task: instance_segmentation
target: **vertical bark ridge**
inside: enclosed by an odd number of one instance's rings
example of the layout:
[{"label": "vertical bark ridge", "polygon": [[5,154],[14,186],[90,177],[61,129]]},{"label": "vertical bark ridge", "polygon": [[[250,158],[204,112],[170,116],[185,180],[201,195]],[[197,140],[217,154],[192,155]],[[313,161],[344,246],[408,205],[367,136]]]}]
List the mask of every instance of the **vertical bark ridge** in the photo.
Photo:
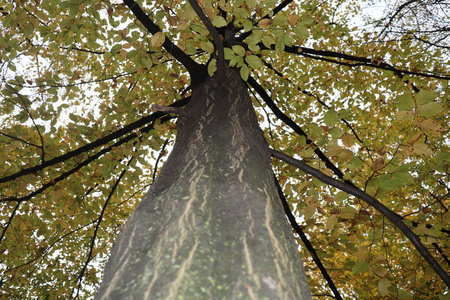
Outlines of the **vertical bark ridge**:
[{"label": "vertical bark ridge", "polygon": [[180,117],[177,123],[178,131],[176,143],[166,163],[147,194],[142,200],[122,229],[113,248],[110,260],[106,268],[103,282],[95,299],[286,299],[311,299],[302,265],[291,231],[287,224],[270,169],[270,151],[260,128],[244,83],[236,70],[226,69],[226,80],[220,89],[215,89],[214,78],[209,78],[194,88],[191,100],[185,109],[188,117]]}]

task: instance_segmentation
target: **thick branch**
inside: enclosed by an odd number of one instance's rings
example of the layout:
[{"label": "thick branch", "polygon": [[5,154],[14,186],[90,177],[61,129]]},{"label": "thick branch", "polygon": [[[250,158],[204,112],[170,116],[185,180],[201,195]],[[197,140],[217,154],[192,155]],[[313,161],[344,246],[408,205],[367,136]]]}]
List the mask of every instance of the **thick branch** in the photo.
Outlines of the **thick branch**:
[{"label": "thick branch", "polygon": [[[72,151],[66,153],[62,155],[46,161],[39,165],[32,167],[24,169],[18,172],[11,175],[0,178],[0,183],[2,183],[14,180],[22,176],[38,172],[46,168],[55,164],[63,162],[69,159],[86,152],[95,148],[106,144],[111,141],[124,135],[140,127],[161,117],[165,113],[159,112],[149,115],[144,117],[106,136]],[[185,106],[191,97],[187,97],[176,102],[169,106],[177,107]]]},{"label": "thick branch", "polygon": [[[207,75],[204,67],[193,60],[190,56],[185,53],[171,41],[166,37],[163,44],[164,49],[169,53],[188,70],[189,73],[193,82],[197,82]],[[136,17],[144,26],[151,34],[155,34],[161,31],[160,27],[153,22],[137,3],[133,0],[124,0],[124,2],[130,9]]]},{"label": "thick branch", "polygon": [[281,152],[275,150],[271,150],[271,154],[275,158],[282,160],[287,163],[318,179],[323,182],[350,194],[364,201],[373,207],[383,215],[405,234],[405,235],[412,243],[421,255],[441,278],[448,287],[450,287],[450,275],[445,271],[428,251],[426,247],[422,243],[419,237],[404,223],[400,217],[376,199],[354,186],[341,181],[337,180],[306,164],[303,161],[295,159]]},{"label": "thick branch", "polygon": [[[416,76],[420,76],[429,78],[444,79],[449,80],[450,76],[436,73],[426,73],[409,71],[396,68],[388,63],[382,62],[377,63],[376,60],[364,57],[360,57],[332,51],[317,50],[310,48],[294,46],[286,46],[284,51],[290,53],[309,57],[314,59],[318,59],[326,57],[331,57],[341,59],[345,61],[326,60],[335,63],[345,65],[351,67],[362,66],[366,66],[391,71],[400,76],[403,77],[402,73]],[[258,45],[263,49],[268,49],[261,43]],[[347,62],[346,61],[359,62],[355,64]]]}]

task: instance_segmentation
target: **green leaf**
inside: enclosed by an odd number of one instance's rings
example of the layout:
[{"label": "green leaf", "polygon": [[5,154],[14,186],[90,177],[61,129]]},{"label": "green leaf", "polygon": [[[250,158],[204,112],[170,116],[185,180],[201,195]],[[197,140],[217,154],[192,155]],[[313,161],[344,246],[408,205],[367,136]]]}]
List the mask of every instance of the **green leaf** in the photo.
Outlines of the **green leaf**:
[{"label": "green leaf", "polygon": [[264,45],[268,48],[270,48],[272,47],[270,46],[275,44],[275,41],[272,36],[266,35],[265,34],[262,38],[262,41]]},{"label": "green leaf", "polygon": [[327,220],[326,224],[325,225],[326,229],[329,230],[333,229],[337,223],[339,219],[340,218],[336,215],[331,215]]},{"label": "green leaf", "polygon": [[369,263],[365,261],[357,261],[352,268],[352,273],[356,275],[367,271],[369,268]]},{"label": "green leaf", "polygon": [[358,169],[364,165],[364,161],[360,158],[356,156],[355,156],[351,159],[351,163],[353,167],[353,168]]},{"label": "green leaf", "polygon": [[209,41],[202,41],[200,44],[201,49],[209,53],[213,53],[214,51],[214,45]]},{"label": "green leaf", "polygon": [[390,190],[394,190],[400,188],[404,186],[404,183],[398,180],[394,180],[390,179],[391,180],[386,180],[381,182],[380,186],[384,189],[389,191]]},{"label": "green leaf", "polygon": [[233,50],[229,48],[224,48],[224,56],[225,60],[230,60],[235,56],[236,56]]},{"label": "green leaf", "polygon": [[31,22],[27,22],[24,27],[24,35],[28,37],[29,36],[33,33],[34,29],[35,29],[33,23]]},{"label": "green leaf", "polygon": [[232,45],[232,50],[238,55],[242,57],[245,55],[245,48],[239,45],[234,45],[233,47]]},{"label": "green leaf", "polygon": [[243,64],[240,69],[240,75],[243,80],[246,81],[248,80],[249,73],[249,69],[248,69],[247,65]]},{"label": "green leaf", "polygon": [[226,21],[222,16],[216,15],[212,21],[212,23],[215,27],[219,28],[222,27],[227,26],[227,22]]},{"label": "green leaf", "polygon": [[391,285],[388,279],[387,278],[383,278],[379,281],[378,285],[378,289],[380,293],[383,297],[387,296],[389,294],[388,287]]},{"label": "green leaf", "polygon": [[423,105],[419,105],[417,109],[417,111],[420,116],[427,117],[431,117],[439,114],[443,111],[443,107],[440,103],[434,102],[430,102]]},{"label": "green leaf", "polygon": [[211,60],[208,64],[207,70],[210,77],[211,75],[211,78],[216,70],[216,60],[215,58]]},{"label": "green leaf", "polygon": [[419,104],[419,105],[428,103],[437,98],[438,95],[436,93],[423,90],[420,90],[416,97],[417,104]]},{"label": "green leaf", "polygon": [[299,24],[294,28],[294,32],[297,37],[303,40],[306,40],[308,38],[309,34],[308,29],[304,26],[300,24]]},{"label": "green leaf", "polygon": [[343,133],[343,132],[340,128],[336,127],[332,128],[329,132],[329,133],[333,138],[337,139],[342,137]]},{"label": "green leaf", "polygon": [[250,55],[245,57],[245,61],[249,64],[249,66],[256,68],[264,66],[263,65],[260,58],[258,56],[254,55]]},{"label": "green leaf", "polygon": [[336,123],[339,119],[339,115],[335,110],[331,109],[327,111],[324,116],[324,122],[327,126],[331,127],[335,126]]},{"label": "green leaf", "polygon": [[396,98],[394,102],[394,105],[400,110],[410,110],[415,108],[414,100],[411,95],[405,94],[407,95],[402,95]]}]

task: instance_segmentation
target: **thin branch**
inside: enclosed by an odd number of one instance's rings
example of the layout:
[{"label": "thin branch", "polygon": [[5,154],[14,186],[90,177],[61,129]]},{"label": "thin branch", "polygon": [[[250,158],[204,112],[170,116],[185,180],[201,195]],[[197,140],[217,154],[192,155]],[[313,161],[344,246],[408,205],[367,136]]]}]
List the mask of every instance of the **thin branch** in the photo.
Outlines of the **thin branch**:
[{"label": "thin branch", "polygon": [[[283,1],[273,9],[272,14],[267,14],[260,19],[256,21],[253,22],[254,27],[255,26],[259,23],[258,22],[264,19],[269,19],[276,15],[279,12],[293,1],[294,0],[285,0]],[[250,36],[253,31],[251,30],[248,31],[243,33],[239,36],[238,40],[242,42],[244,40],[249,36]],[[239,28],[239,30],[241,29],[243,28]]]},{"label": "thin branch", "polygon": [[14,208],[8,220],[8,221],[4,227],[2,231],[2,233],[0,237],[0,245],[5,235],[7,230],[11,224],[12,221],[15,215],[21,204],[21,202],[18,202]]},{"label": "thin branch", "polygon": [[224,85],[225,69],[224,48],[218,32],[209,19],[204,13],[202,9],[198,4],[197,0],[188,0],[194,10],[208,30],[212,37],[216,48],[218,52],[217,69],[218,76],[217,78],[219,85]]},{"label": "thin branch", "polygon": [[3,135],[11,139],[19,141],[29,146],[31,146],[36,147],[41,149],[41,146],[33,143],[31,143],[18,137],[13,136],[5,133],[4,132],[0,132],[0,135]]},{"label": "thin branch", "polygon": [[314,146],[314,152],[326,165],[330,169],[340,178],[343,179],[343,174],[326,156],[313,142],[303,130],[290,118],[280,110],[271,98],[261,86],[256,81],[253,77],[249,76],[248,82],[253,88],[259,94],[263,100],[269,107],[276,116],[298,134],[306,138],[306,143]]},{"label": "thin branch", "polygon": [[[317,96],[306,90],[301,89],[298,85],[297,90],[305,95],[312,97],[317,100],[320,104],[328,109],[330,109],[330,107]],[[295,86],[296,84],[293,82],[288,78],[284,77],[284,75],[273,67],[273,66],[266,61],[262,60],[264,65],[275,72],[275,74],[281,78],[282,78],[290,83]],[[357,140],[362,144],[363,144],[363,142],[358,135],[355,130],[347,120],[341,117],[341,121],[346,124],[349,129],[350,129]]]},{"label": "thin branch", "polygon": [[169,139],[168,137],[165,141],[157,158],[154,166],[154,170],[152,178],[152,182],[154,182],[156,178],[157,167],[158,167],[159,162],[164,154],[165,153],[165,149],[169,141]]},{"label": "thin branch", "polygon": [[364,201],[373,207],[384,216],[405,234],[405,235],[412,243],[421,255],[441,278],[448,287],[450,287],[450,276],[438,263],[423,244],[418,236],[404,223],[400,217],[376,199],[354,186],[344,182],[337,180],[306,164],[303,161],[295,159],[281,152],[271,149],[271,153],[273,157],[281,160],[301,170],[306,173],[311,175],[321,181],[332,186],[350,194]]},{"label": "thin branch", "polygon": [[[309,57],[314,59],[318,59],[327,57],[331,57],[341,59],[345,61],[343,61],[329,60],[323,59],[323,60],[351,67],[362,66],[366,66],[391,71],[398,75],[407,74],[416,76],[420,76],[430,78],[450,80],[450,75],[445,75],[437,73],[431,73],[415,72],[407,70],[397,68],[385,62],[377,62],[377,59],[373,59],[365,57],[361,57],[332,51],[321,50],[317,50],[310,48],[294,46],[286,46],[284,51],[290,53]],[[258,43],[261,49],[268,49],[262,43]],[[346,61],[359,62],[357,63],[350,63]],[[272,46],[272,50],[274,50],[276,46]]]},{"label": "thin branch", "polygon": [[90,222],[66,233],[59,237],[55,240],[49,245],[48,245],[46,249],[42,251],[40,251],[39,255],[28,261],[17,266],[8,269],[4,272],[6,273],[10,272],[25,266],[33,263],[39,259],[44,257],[48,254],[50,253],[51,248],[58,243],[68,236],[86,227],[91,225],[97,221],[95,220],[94,220]]},{"label": "thin branch", "polygon": [[[127,125],[120,129],[108,135],[93,142],[59,156],[33,167],[27,168],[20,171],[11,175],[0,178],[0,183],[11,181],[25,175],[36,173],[46,168],[55,164],[63,162],[69,159],[93,149],[100,146],[104,145],[113,140],[119,138],[124,135],[140,127],[161,117],[166,114],[158,112],[144,117],[132,123]],[[191,97],[186,97],[174,103],[169,106],[178,107],[183,106],[187,104]]]},{"label": "thin branch", "polygon": [[[388,21],[382,30],[378,35],[378,37],[382,36],[383,35],[385,30],[392,24],[392,22],[394,19],[401,11],[403,9],[410,4],[419,1],[417,0],[411,0],[404,3],[397,8],[394,14],[390,17]],[[385,20],[385,19],[386,18],[382,19]]]},{"label": "thin branch", "polygon": [[285,212],[285,213],[289,220],[293,228],[297,233],[300,237],[305,246],[311,255],[314,261],[322,274],[322,275],[329,285],[334,295],[334,299],[343,299],[340,294],[331,278],[326,269],[322,263],[316,251],[301,228],[296,221],[295,217],[292,213],[286,198],[285,197],[282,189],[274,173],[274,178],[275,184],[277,188],[278,194],[282,202]]},{"label": "thin branch", "polygon": [[[82,282],[83,277],[88,265],[93,258],[93,252],[95,245],[95,241],[97,237],[101,222],[105,213],[107,206],[119,184],[128,169],[123,169],[118,178],[115,182],[103,206],[98,219],[95,227],[93,236],[92,236],[88,255],[82,268],[77,278],[78,284],[77,290],[76,294],[74,298],[78,297]],[[126,166],[129,167],[130,163],[133,161],[134,157],[131,157]],[[72,292],[73,295],[73,289]]]}]

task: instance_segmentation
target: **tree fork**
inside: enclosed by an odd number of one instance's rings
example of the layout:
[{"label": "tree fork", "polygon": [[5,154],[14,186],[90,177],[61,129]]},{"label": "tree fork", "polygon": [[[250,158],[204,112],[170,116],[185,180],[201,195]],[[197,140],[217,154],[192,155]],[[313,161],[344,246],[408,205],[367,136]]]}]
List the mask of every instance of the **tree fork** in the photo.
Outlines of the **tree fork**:
[{"label": "tree fork", "polygon": [[215,88],[215,78],[208,78],[194,88],[191,100],[184,109],[188,117],[179,118],[177,122],[178,133],[175,145],[166,163],[147,194],[139,204],[122,229],[113,247],[110,259],[106,267],[103,282],[95,299],[178,299],[180,295],[187,299],[312,299],[292,232],[284,216],[283,208],[274,183],[270,162],[270,151],[257,121],[245,83],[240,78],[239,71],[226,68],[226,78],[223,88]]}]

